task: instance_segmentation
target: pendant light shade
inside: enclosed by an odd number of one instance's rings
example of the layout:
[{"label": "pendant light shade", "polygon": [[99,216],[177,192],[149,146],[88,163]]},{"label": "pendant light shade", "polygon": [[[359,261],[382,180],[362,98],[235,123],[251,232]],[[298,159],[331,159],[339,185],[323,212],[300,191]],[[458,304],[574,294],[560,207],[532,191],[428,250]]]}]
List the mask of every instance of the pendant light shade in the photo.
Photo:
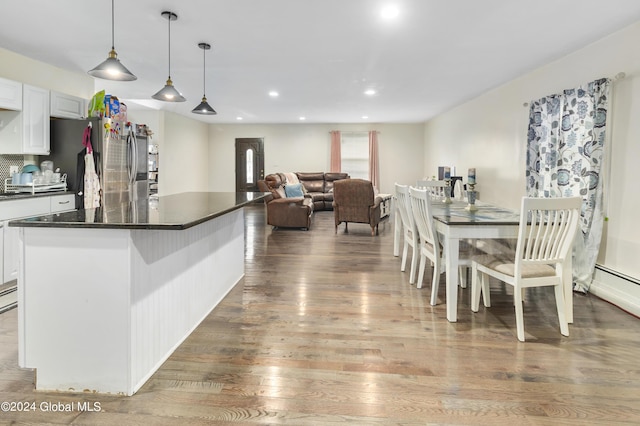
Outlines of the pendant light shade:
[{"label": "pendant light shade", "polygon": [[133,74],[121,63],[117,57],[117,54],[114,47],[114,0],[112,0],[112,47],[107,59],[94,68],[87,72],[88,74],[94,77],[111,80],[124,81],[132,81],[138,78]]},{"label": "pendant light shade", "polygon": [[197,46],[203,50],[203,97],[201,103],[197,107],[192,110],[192,113],[207,115],[214,115],[218,113],[208,104],[206,96],[205,84],[206,80],[206,61],[205,63],[206,50],[208,50],[212,47],[207,43],[199,43]]},{"label": "pendant light shade", "polygon": [[169,69],[168,78],[165,85],[162,89],[152,96],[152,98],[163,101],[170,102],[183,102],[187,100],[176,90],[171,79],[171,32],[170,34],[171,21],[177,20],[177,14],[168,11],[164,11],[161,15],[168,20],[169,35],[168,40],[169,40],[168,49]]}]

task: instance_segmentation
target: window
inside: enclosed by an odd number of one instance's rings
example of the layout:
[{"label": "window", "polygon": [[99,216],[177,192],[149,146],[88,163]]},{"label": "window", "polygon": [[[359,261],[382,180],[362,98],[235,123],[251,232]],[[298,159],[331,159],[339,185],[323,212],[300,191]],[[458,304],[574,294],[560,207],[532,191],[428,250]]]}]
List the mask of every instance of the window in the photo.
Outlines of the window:
[{"label": "window", "polygon": [[255,182],[254,175],[254,171],[253,167],[254,163],[253,149],[250,148],[246,150],[246,183],[251,184]]},{"label": "window", "polygon": [[341,155],[342,171],[347,173],[353,178],[369,179],[369,138],[367,132],[341,132]]}]

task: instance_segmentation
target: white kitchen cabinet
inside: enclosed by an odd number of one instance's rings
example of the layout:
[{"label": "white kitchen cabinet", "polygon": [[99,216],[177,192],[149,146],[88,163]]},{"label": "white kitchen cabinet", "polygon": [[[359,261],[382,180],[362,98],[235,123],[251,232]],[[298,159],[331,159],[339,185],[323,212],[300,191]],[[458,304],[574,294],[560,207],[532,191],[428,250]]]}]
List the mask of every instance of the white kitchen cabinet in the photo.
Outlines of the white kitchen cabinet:
[{"label": "white kitchen cabinet", "polygon": [[5,225],[1,228],[4,235],[2,241],[3,260],[2,283],[17,279],[19,255],[19,228],[7,226],[10,220],[28,217],[44,215],[51,213],[56,213],[69,210],[74,210],[74,193],[65,193],[60,195],[42,196],[0,201],[0,221]]},{"label": "white kitchen cabinet", "polygon": [[44,89],[24,84],[22,88],[22,111],[0,109],[0,154],[15,154],[50,155],[50,118],[49,91]]},{"label": "white kitchen cabinet", "polygon": [[0,278],[2,278],[2,283],[4,283],[4,229],[4,223],[0,221]]},{"label": "white kitchen cabinet", "polygon": [[22,100],[22,93],[23,87],[22,83],[2,78],[0,78],[0,108],[3,109],[15,110],[17,111],[22,110],[23,101]]},{"label": "white kitchen cabinet", "polygon": [[17,279],[19,262],[19,239],[18,228],[14,228],[8,227],[8,220],[4,224],[3,251],[4,251],[3,258],[3,283],[5,283]]},{"label": "white kitchen cabinet", "polygon": [[63,118],[80,119],[86,117],[87,113],[87,100],[82,98],[54,91],[50,91],[50,117]]},{"label": "white kitchen cabinet", "polygon": [[58,213],[66,211],[75,210],[75,195],[72,193],[68,194],[50,197],[50,213]]},{"label": "white kitchen cabinet", "polygon": [[50,155],[50,110],[49,91],[44,89],[24,84],[23,87],[23,109],[22,113],[23,117],[23,154],[46,155]]}]

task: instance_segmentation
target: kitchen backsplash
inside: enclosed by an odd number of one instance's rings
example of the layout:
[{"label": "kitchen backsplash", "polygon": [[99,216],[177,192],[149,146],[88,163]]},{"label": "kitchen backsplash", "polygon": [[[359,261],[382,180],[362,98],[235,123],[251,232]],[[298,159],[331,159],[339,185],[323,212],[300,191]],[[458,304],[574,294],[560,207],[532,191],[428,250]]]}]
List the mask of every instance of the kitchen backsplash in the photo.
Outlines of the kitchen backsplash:
[{"label": "kitchen backsplash", "polygon": [[10,166],[17,166],[21,170],[25,163],[25,159],[23,155],[0,155],[0,189],[3,193],[5,190],[5,179],[10,178]]}]

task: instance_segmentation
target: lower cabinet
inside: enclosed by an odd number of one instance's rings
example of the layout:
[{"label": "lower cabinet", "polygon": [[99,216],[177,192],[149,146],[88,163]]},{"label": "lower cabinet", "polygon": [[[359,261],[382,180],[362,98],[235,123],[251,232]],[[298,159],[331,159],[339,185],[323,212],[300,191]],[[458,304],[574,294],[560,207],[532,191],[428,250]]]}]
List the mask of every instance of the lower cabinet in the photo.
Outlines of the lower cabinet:
[{"label": "lower cabinet", "polygon": [[74,193],[52,196],[45,196],[14,200],[9,200],[0,202],[0,219],[3,225],[0,229],[2,236],[0,240],[2,247],[0,251],[2,263],[1,273],[2,283],[17,279],[18,272],[19,252],[19,228],[9,227],[8,224],[11,220],[28,217],[57,213],[65,211],[74,210]]},{"label": "lower cabinet", "polygon": [[0,221],[0,278],[2,278],[2,282],[4,283],[4,232],[4,223]]},{"label": "lower cabinet", "polygon": [[8,221],[6,221],[4,225],[4,235],[3,242],[4,248],[3,283],[17,279],[18,269],[18,228],[12,228],[7,226]]}]

